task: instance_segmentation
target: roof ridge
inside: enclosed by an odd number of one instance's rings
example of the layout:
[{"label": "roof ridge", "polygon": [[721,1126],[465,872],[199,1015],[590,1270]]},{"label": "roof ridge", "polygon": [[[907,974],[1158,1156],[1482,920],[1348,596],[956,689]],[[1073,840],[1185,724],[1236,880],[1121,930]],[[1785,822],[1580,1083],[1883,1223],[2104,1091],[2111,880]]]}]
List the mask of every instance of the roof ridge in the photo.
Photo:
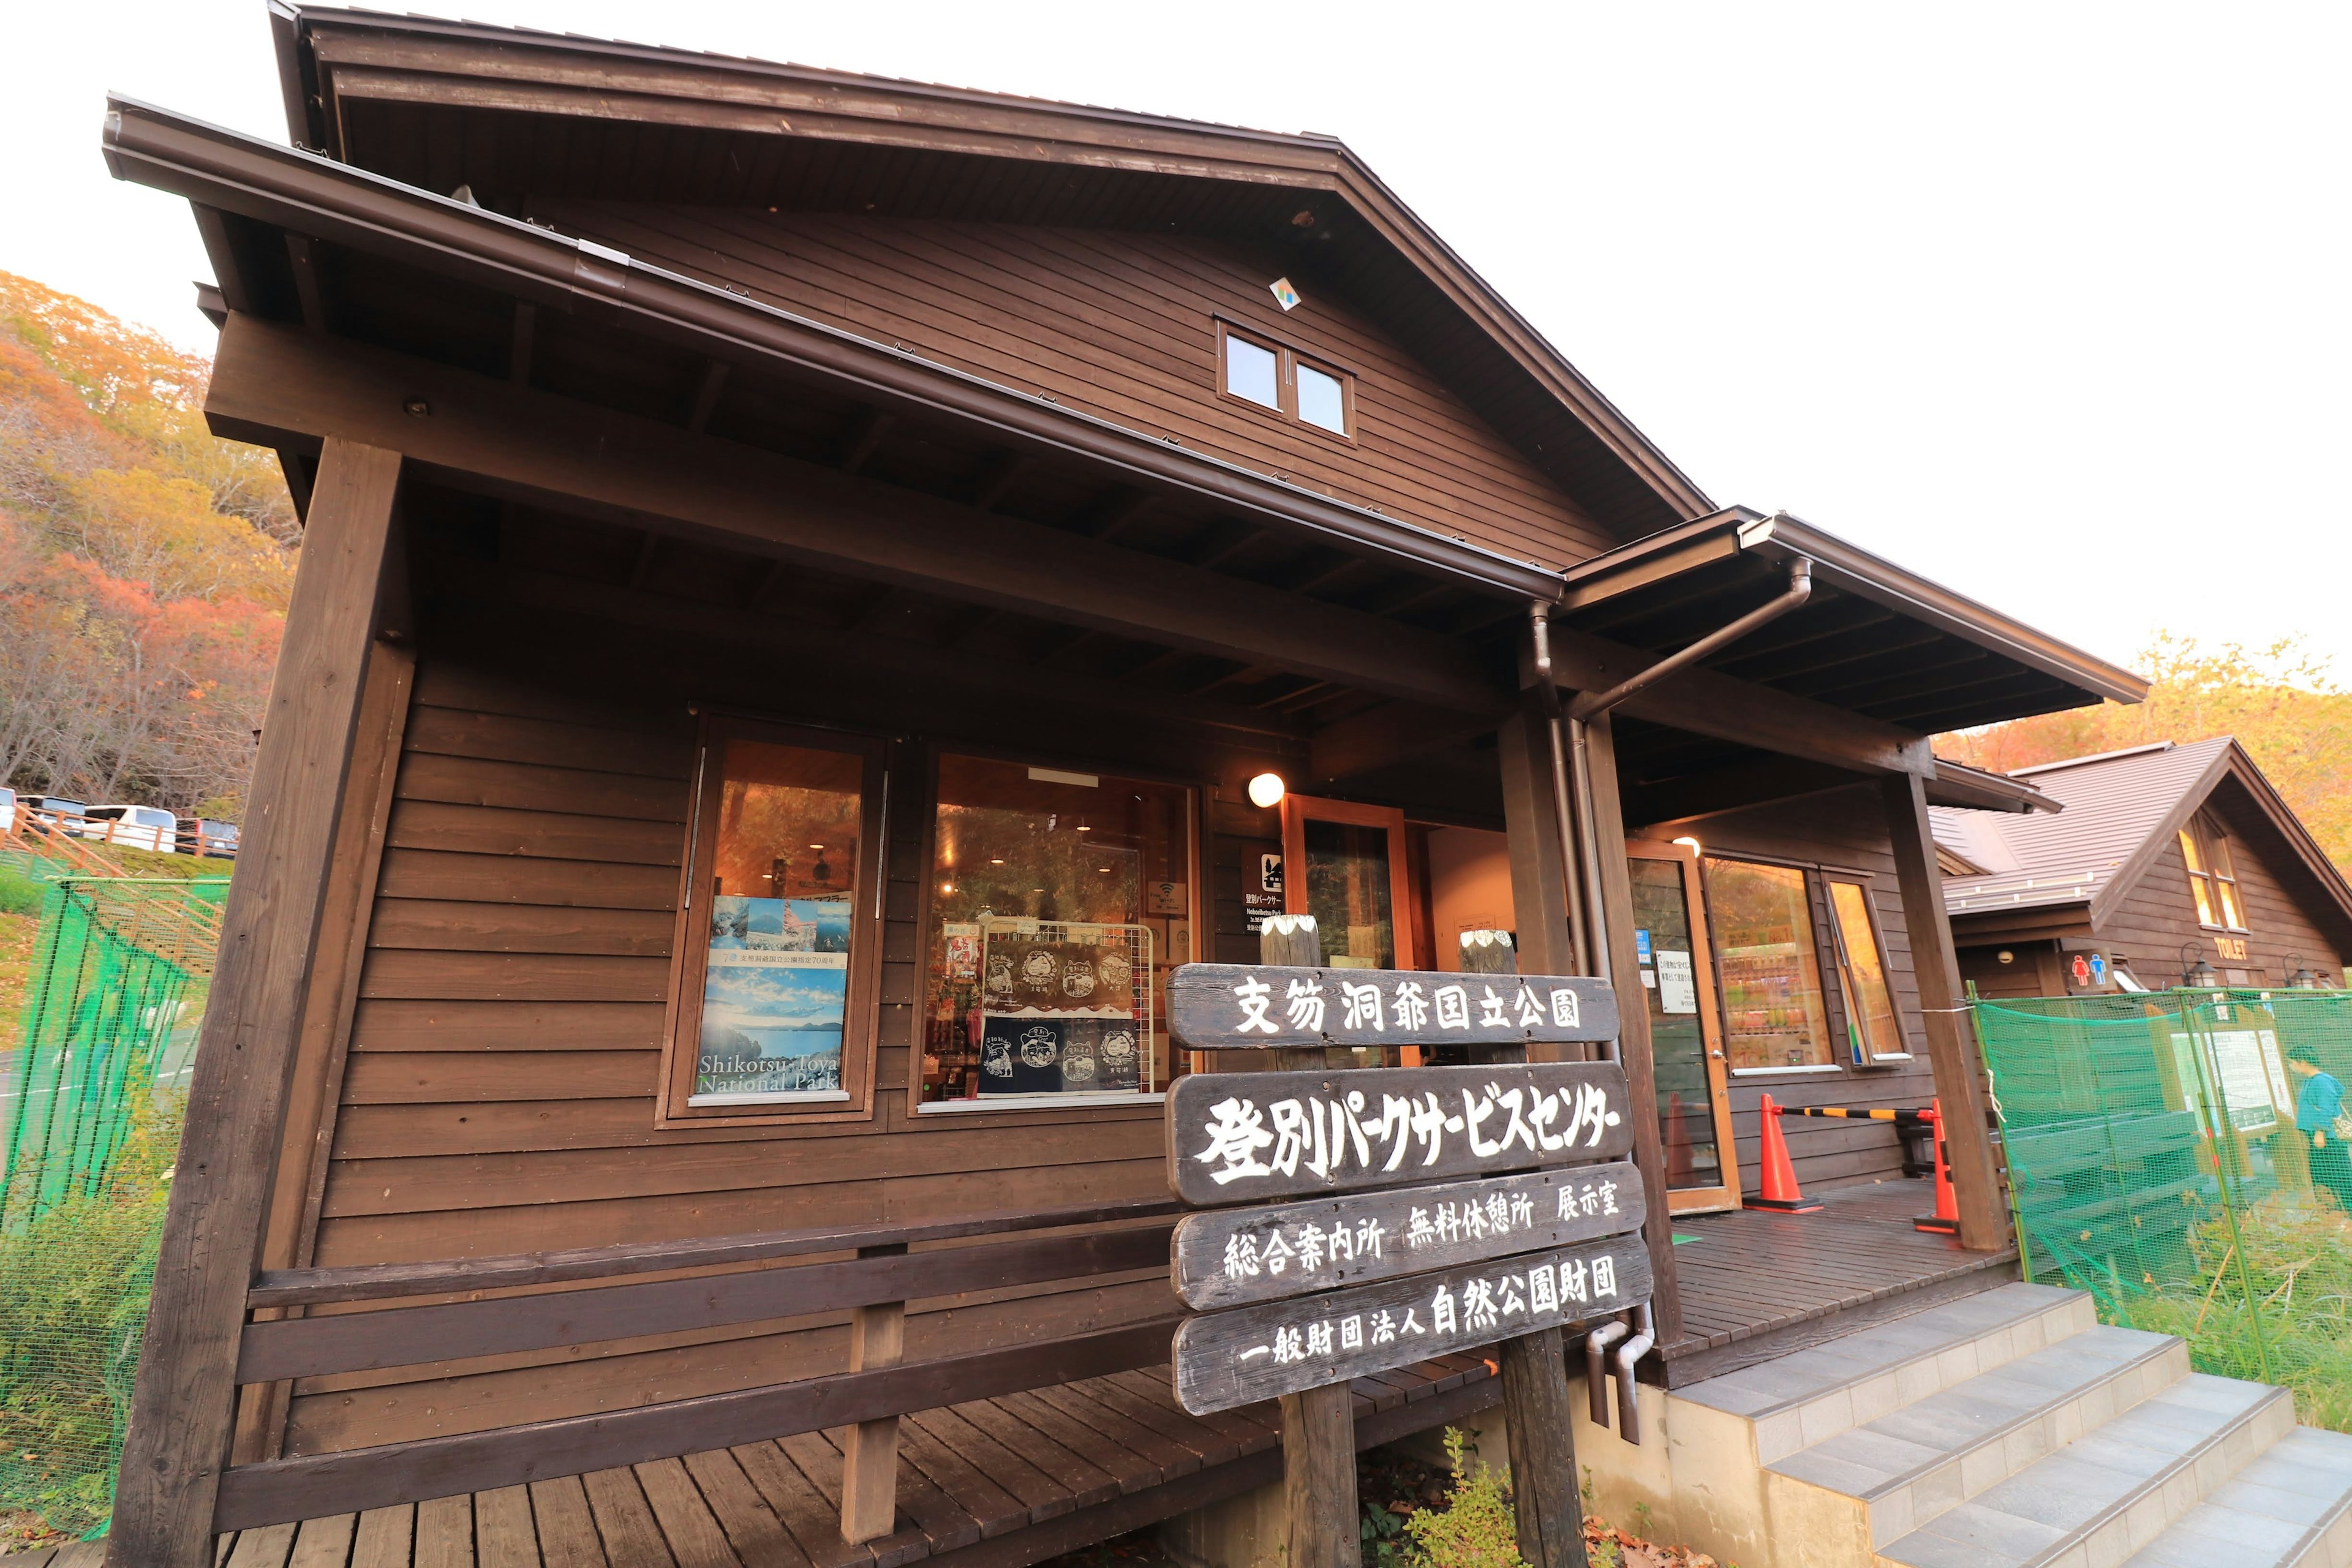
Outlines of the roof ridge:
[{"label": "roof ridge", "polygon": [[[2179,743],[2168,739],[2069,759],[2065,759],[2009,770],[2007,777],[2021,778],[2134,756],[2179,749]],[[2226,736],[2214,738],[2227,740]]]}]

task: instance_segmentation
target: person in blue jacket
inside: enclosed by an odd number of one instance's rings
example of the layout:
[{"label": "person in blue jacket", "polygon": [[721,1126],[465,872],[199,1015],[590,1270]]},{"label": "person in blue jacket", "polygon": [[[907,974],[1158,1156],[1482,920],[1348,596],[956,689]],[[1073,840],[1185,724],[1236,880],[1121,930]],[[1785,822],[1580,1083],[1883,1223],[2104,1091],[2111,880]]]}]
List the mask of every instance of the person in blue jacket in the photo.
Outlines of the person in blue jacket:
[{"label": "person in blue jacket", "polygon": [[2352,1212],[2352,1160],[2337,1130],[2345,1095],[2344,1084],[2320,1068],[2315,1049],[2308,1044],[2296,1044],[2288,1049],[2288,1068],[2301,1080],[2296,1107],[2296,1128],[2309,1148],[2313,1182],[2331,1191],[2347,1212]]}]

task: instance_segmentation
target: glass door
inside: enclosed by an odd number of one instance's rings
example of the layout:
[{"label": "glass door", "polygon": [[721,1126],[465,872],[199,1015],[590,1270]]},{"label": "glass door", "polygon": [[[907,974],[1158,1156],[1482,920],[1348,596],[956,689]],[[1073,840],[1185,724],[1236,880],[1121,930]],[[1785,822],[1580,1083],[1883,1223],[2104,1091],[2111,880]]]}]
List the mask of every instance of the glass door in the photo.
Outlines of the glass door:
[{"label": "glass door", "polygon": [[1681,1213],[1738,1208],[1741,1198],[1727,1089],[1727,1074],[1716,1002],[1696,847],[1631,840],[1627,846],[1637,952],[1651,1027],[1654,1082],[1671,1212]]},{"label": "glass door", "polygon": [[1337,968],[1408,968],[1416,947],[1404,816],[1401,810],[1286,795],[1282,802],[1285,913],[1314,915],[1326,964]]}]

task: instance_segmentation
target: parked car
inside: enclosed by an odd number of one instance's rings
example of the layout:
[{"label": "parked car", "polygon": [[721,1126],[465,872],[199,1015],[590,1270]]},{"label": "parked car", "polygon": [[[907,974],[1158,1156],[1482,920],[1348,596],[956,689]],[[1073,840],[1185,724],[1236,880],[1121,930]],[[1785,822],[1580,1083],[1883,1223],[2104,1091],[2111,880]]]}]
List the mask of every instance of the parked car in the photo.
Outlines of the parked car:
[{"label": "parked car", "polygon": [[236,858],[239,837],[239,825],[216,820],[189,817],[178,819],[177,844],[179,853],[232,859]]},{"label": "parked car", "polygon": [[0,835],[13,834],[16,831],[18,808],[16,793],[11,788],[0,786]]},{"label": "parked car", "polygon": [[26,830],[38,833],[52,833],[63,836],[79,836],[83,830],[85,803],[62,797],[45,795],[31,797]]},{"label": "parked car", "polygon": [[86,812],[80,836],[131,847],[166,853],[177,853],[178,823],[174,815],[167,809],[148,805],[117,804],[94,806]]}]

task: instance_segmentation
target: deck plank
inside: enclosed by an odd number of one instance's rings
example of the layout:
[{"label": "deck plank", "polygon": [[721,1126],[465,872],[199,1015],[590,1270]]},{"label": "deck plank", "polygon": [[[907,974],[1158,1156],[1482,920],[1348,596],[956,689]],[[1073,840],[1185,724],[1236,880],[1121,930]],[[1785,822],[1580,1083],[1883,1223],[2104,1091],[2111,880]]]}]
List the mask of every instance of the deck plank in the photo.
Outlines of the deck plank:
[{"label": "deck plank", "polygon": [[414,1568],[474,1568],[473,1500],[469,1494],[423,1500],[416,1505],[413,1554]]},{"label": "deck plank", "polygon": [[278,1524],[240,1531],[226,1568],[283,1568],[291,1552],[298,1528],[295,1524]]},{"label": "deck plank", "polygon": [[582,1478],[584,1494],[609,1560],[624,1568],[674,1568],[674,1560],[634,1471],[625,1468],[594,1472]]},{"label": "deck plank", "polygon": [[1082,1452],[1073,1450],[996,1401],[982,1400],[949,1407],[949,1411],[999,1445],[1000,1448],[1031,1465],[1068,1493],[1071,1503],[1068,1512],[1107,1502],[1122,1494],[1118,1477]]},{"label": "deck plank", "polygon": [[772,1512],[730,1452],[720,1450],[687,1456],[683,1463],[745,1568],[809,1568],[809,1560]]},{"label": "deck plank", "polygon": [[343,1514],[310,1520],[300,1525],[287,1568],[346,1568],[352,1555],[358,1514]]},{"label": "deck plank", "polygon": [[581,1478],[564,1477],[533,1483],[529,1488],[543,1568],[609,1568]]},{"label": "deck plank", "polygon": [[476,1546],[478,1568],[541,1568],[541,1558],[527,1487],[518,1485],[475,1494]]},{"label": "deck plank", "polygon": [[1173,1479],[1194,1473],[1201,1468],[1199,1454],[1088,1396],[1076,1384],[1068,1384],[1032,1391],[1033,1396],[1155,1466],[1163,1479]]},{"label": "deck plank", "polygon": [[1076,1391],[1193,1452],[1205,1468],[1240,1457],[1240,1441],[1178,1407],[1163,1406],[1108,1376],[1097,1376],[1069,1385]]},{"label": "deck plank", "polygon": [[846,1542],[841,1536],[839,1512],[807,1479],[776,1442],[739,1446],[731,1451],[745,1474],[814,1568],[858,1568],[872,1562],[874,1553],[866,1545]]},{"label": "deck plank", "polygon": [[1004,1395],[993,1402],[1072,1452],[1078,1453],[1113,1477],[1124,1495],[1161,1484],[1167,1478],[1157,1463],[1105,1437],[1100,1432],[1070,1415],[1033,1392]]},{"label": "deck plank", "polygon": [[1024,1501],[986,1473],[973,1458],[940,1439],[925,1425],[908,1417],[899,1422],[899,1451],[902,1460],[918,1469],[974,1523],[982,1539],[1001,1535],[1031,1522],[1030,1509]]},{"label": "deck plank", "polygon": [[[801,1433],[778,1440],[779,1446],[821,1497],[832,1516],[832,1529],[838,1539],[844,1468],[843,1454],[828,1434]],[[898,1568],[929,1553],[928,1538],[901,1517],[892,1533],[863,1544],[877,1568]]]},{"label": "deck plank", "polygon": [[415,1505],[405,1504],[363,1511],[358,1521],[350,1568],[411,1568],[415,1517]]},{"label": "deck plank", "polygon": [[632,1467],[678,1568],[742,1568],[724,1532],[681,1460],[674,1458],[644,1462]]}]

